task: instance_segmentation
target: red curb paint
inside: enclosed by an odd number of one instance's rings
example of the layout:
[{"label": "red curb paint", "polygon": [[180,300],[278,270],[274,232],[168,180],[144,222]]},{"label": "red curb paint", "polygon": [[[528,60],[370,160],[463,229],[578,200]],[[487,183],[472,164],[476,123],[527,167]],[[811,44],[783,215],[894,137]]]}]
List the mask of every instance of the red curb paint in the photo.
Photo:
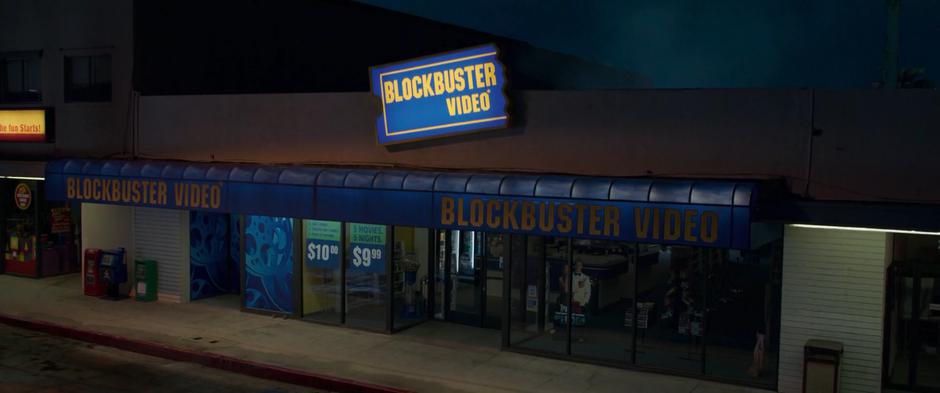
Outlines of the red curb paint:
[{"label": "red curb paint", "polygon": [[254,362],[223,355],[174,347],[164,344],[134,339],[103,333],[69,327],[49,322],[18,318],[0,314],[0,323],[12,326],[128,351],[177,361],[188,362],[241,374],[314,388],[345,393],[412,393],[412,391],[340,378]]}]

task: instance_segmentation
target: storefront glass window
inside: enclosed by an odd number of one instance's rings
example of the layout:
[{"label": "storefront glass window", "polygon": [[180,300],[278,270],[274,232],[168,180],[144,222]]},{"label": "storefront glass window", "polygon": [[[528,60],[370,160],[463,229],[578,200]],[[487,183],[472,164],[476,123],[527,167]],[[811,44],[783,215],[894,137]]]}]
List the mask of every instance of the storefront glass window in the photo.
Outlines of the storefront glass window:
[{"label": "storefront glass window", "polygon": [[509,235],[489,233],[484,234],[485,242],[485,268],[486,272],[485,295],[485,312],[484,327],[500,329],[504,304],[503,293],[504,266],[508,263],[506,256]]},{"label": "storefront glass window", "polygon": [[245,256],[245,308],[285,313],[294,313],[292,289],[293,279],[293,218],[258,216],[245,216],[244,252]]},{"label": "storefront glass window", "polygon": [[681,246],[645,245],[640,244],[640,260],[637,267],[638,310],[647,314],[648,322],[646,328],[638,328],[636,362],[641,365],[698,373],[702,372],[704,321],[704,260],[719,249],[703,249]]},{"label": "storefront glass window", "polygon": [[304,238],[303,249],[302,290],[303,318],[311,320],[338,324],[342,322],[341,300],[342,292],[342,254],[341,223],[333,221],[303,220],[303,228]]},{"label": "storefront glass window", "polygon": [[635,248],[633,244],[604,241],[580,240],[573,240],[573,268],[565,271],[571,273],[572,315],[572,355],[608,361],[625,362],[632,362],[634,314],[634,294]]},{"label": "storefront glass window", "polygon": [[428,275],[429,263],[431,259],[429,253],[429,230],[425,228],[404,227],[394,226],[393,280],[394,306],[392,318],[394,330],[398,330],[410,326],[427,319]]},{"label": "storefront glass window", "polygon": [[567,299],[563,293],[562,284],[565,268],[568,264],[568,240],[561,238],[548,238],[536,236],[520,236],[512,235],[511,240],[511,287],[510,346],[550,353],[567,354],[568,334],[565,324],[567,319]]},{"label": "storefront glass window", "polygon": [[779,302],[779,277],[782,248],[779,232],[754,228],[752,237],[758,244],[751,250],[710,250],[704,254],[708,277],[705,283],[708,314],[707,318],[705,372],[710,375],[771,385],[776,382],[778,338],[775,326],[779,326],[778,318]]},{"label": "storefront glass window", "polygon": [[345,248],[346,270],[346,324],[350,326],[379,331],[387,330],[389,295],[387,235],[387,226],[369,224],[347,223]]},{"label": "storefront glass window", "polygon": [[888,355],[885,371],[892,385],[900,390],[931,391],[940,388],[940,236],[916,234],[893,234],[893,259],[889,275],[889,283],[885,313],[888,320],[886,335],[888,339],[886,351]]},{"label": "storefront glass window", "polygon": [[59,202],[51,203],[44,200],[43,190],[44,182],[32,180],[0,180],[0,193],[2,200],[0,207],[0,235],[3,257],[3,271],[10,274],[34,277],[44,277],[73,272],[79,269],[74,229],[78,214],[72,211],[69,204]]}]

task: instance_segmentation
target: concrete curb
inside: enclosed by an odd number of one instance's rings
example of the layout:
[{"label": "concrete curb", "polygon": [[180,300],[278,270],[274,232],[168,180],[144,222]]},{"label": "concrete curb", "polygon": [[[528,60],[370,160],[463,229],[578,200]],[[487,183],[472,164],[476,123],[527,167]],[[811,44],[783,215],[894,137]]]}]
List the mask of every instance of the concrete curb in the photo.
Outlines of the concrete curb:
[{"label": "concrete curb", "polygon": [[412,393],[412,391],[335,377],[249,361],[222,355],[180,348],[154,342],[139,340],[65,326],[49,322],[26,319],[0,314],[0,323],[16,327],[45,333],[137,353],[178,361],[195,363],[205,366],[260,378],[273,380],[313,388],[345,393]]}]

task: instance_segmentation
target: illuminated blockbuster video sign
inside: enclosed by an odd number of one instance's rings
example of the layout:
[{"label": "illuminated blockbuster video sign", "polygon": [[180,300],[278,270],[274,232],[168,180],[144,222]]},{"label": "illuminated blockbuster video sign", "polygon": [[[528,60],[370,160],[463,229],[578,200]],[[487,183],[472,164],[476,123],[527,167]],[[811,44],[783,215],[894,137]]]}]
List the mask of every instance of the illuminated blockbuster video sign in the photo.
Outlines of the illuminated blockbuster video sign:
[{"label": "illuminated blockbuster video sign", "polygon": [[480,130],[506,127],[508,120],[506,108],[507,102],[504,92],[505,78],[503,66],[497,59],[497,48],[492,44],[371,68],[372,93],[380,99],[382,111],[377,120],[378,140],[380,144],[392,144],[446,136]]}]

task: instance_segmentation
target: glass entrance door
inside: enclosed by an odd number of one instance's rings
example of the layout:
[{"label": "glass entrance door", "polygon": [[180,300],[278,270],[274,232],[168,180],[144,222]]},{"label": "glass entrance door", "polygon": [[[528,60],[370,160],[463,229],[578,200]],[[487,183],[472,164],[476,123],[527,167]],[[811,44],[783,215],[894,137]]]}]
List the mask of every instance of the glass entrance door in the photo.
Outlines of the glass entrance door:
[{"label": "glass entrance door", "polygon": [[448,231],[447,258],[446,267],[447,303],[446,312],[448,320],[465,324],[478,326],[482,325],[482,317],[484,310],[483,294],[486,292],[484,274],[485,265],[482,260],[483,234],[479,232],[452,230]]},{"label": "glass entrance door", "polygon": [[503,256],[502,235],[485,233],[476,231],[439,230],[436,237],[438,255],[436,268],[434,310],[435,318],[475,326],[500,328]]},{"label": "glass entrance door", "polygon": [[887,310],[888,347],[886,364],[889,386],[931,392],[940,392],[940,332],[940,265],[923,263],[906,263],[900,262],[892,266],[889,278],[889,296]]}]

